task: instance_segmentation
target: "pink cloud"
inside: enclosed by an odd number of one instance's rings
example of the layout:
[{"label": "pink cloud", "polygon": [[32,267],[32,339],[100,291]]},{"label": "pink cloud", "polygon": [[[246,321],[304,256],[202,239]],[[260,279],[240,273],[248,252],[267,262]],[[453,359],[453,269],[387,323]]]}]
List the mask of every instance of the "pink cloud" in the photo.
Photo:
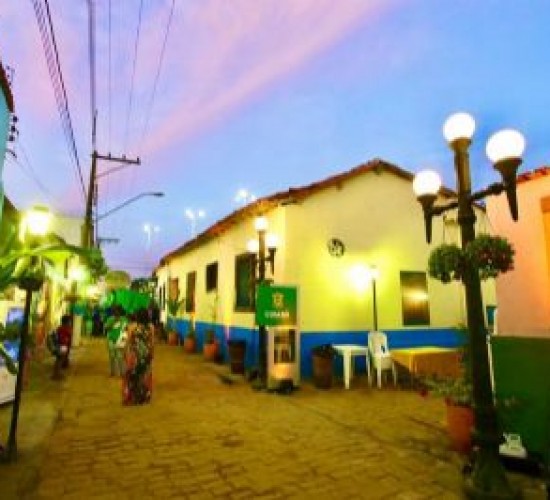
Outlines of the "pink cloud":
[{"label": "pink cloud", "polygon": [[170,109],[164,109],[161,122],[147,140],[146,151],[150,152],[177,142],[182,142],[206,129],[286,77],[292,74],[361,25],[373,22],[391,6],[390,2],[347,1],[337,4],[330,0],[303,0],[299,2],[256,2],[252,9],[248,0],[225,2],[211,0],[201,3],[200,8],[191,13],[183,11],[178,14],[193,20],[193,24],[180,23],[171,36],[172,49],[164,76],[177,84],[168,86],[166,94],[170,95]]}]

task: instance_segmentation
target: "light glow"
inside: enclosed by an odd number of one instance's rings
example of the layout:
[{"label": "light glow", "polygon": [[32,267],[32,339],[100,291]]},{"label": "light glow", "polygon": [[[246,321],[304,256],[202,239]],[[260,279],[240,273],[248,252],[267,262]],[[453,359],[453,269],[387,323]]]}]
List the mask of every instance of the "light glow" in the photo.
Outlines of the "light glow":
[{"label": "light glow", "polygon": [[417,197],[420,197],[424,195],[436,195],[441,187],[441,179],[439,175],[436,171],[427,169],[419,172],[415,175],[413,182],[413,190]]},{"label": "light glow", "polygon": [[273,233],[268,233],[266,236],[266,245],[268,249],[275,249],[278,247],[279,243],[279,239],[277,235]]},{"label": "light glow", "polygon": [[255,218],[254,225],[256,231],[263,231],[267,230],[268,226],[268,222],[267,218],[263,216],[260,216]]},{"label": "light glow", "polygon": [[472,116],[467,113],[461,112],[451,115],[445,122],[443,128],[443,134],[448,143],[451,143],[459,139],[471,139],[475,130],[475,121]]},{"label": "light glow", "polygon": [[511,129],[504,129],[494,134],[489,140],[486,147],[486,153],[490,160],[495,164],[503,160],[515,158],[521,158],[525,149],[526,142],[523,136],[519,131]]},{"label": "light glow", "polygon": [[256,239],[250,239],[247,243],[247,251],[252,254],[257,254],[259,251],[259,241]]},{"label": "light glow", "polygon": [[33,236],[45,236],[49,230],[51,222],[51,213],[47,207],[41,206],[36,206],[26,212],[21,223],[20,230],[20,238],[23,242],[27,233]]}]

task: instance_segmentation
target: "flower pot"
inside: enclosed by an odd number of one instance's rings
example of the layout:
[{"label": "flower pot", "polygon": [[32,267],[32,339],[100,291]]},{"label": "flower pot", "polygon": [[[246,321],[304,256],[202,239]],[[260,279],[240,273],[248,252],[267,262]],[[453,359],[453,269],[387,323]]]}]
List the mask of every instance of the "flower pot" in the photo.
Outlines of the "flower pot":
[{"label": "flower pot", "polygon": [[245,364],[246,344],[246,340],[228,340],[228,350],[229,354],[230,362],[231,373],[236,374],[245,374]]},{"label": "flower pot", "polygon": [[219,351],[219,341],[215,341],[211,343],[205,343],[203,346],[203,353],[205,360],[210,361],[216,361]]},{"label": "flower pot", "polygon": [[194,353],[196,350],[196,338],[194,337],[186,337],[185,336],[183,345],[184,351],[184,352],[189,353]]},{"label": "flower pot", "polygon": [[474,423],[474,416],[473,409],[468,406],[464,406],[455,404],[451,401],[447,401],[446,407],[447,409],[447,425],[452,449],[464,454],[468,454],[472,448],[471,436]]},{"label": "flower pot", "polygon": [[332,374],[333,356],[322,356],[314,354],[312,355],[313,363],[313,380],[314,384],[317,388],[324,389],[329,389],[332,385],[332,380],[333,376]]},{"label": "flower pot", "polygon": [[173,346],[178,345],[179,341],[179,338],[177,332],[173,331],[170,331],[168,334],[168,344]]}]

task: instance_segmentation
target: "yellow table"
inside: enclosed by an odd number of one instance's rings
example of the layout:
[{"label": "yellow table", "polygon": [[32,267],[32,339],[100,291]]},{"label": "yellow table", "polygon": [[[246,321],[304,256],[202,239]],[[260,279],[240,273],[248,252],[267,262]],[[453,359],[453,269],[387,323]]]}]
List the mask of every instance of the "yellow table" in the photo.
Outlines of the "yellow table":
[{"label": "yellow table", "polygon": [[458,349],[429,346],[427,347],[422,347],[403,349],[392,349],[391,353],[393,360],[408,370],[412,377],[425,376],[449,377],[456,378],[460,376],[461,370],[460,352]]}]

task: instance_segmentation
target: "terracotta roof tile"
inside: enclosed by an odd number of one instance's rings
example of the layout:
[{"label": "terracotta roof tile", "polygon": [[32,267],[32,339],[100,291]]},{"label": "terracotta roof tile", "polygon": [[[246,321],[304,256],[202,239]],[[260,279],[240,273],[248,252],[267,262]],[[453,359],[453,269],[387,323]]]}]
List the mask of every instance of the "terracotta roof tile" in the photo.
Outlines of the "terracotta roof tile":
[{"label": "terracotta roof tile", "polygon": [[[357,166],[348,171],[338,174],[302,187],[292,188],[259,199],[219,220],[196,237],[161,258],[159,267],[176,256],[181,255],[205,243],[211,239],[221,234],[244,219],[266,213],[277,206],[301,201],[315,193],[330,187],[336,186],[365,173],[372,171],[386,171],[411,182],[415,178],[413,174],[381,159],[375,159]],[[455,192],[442,186],[440,193],[449,197],[457,196]]]}]

